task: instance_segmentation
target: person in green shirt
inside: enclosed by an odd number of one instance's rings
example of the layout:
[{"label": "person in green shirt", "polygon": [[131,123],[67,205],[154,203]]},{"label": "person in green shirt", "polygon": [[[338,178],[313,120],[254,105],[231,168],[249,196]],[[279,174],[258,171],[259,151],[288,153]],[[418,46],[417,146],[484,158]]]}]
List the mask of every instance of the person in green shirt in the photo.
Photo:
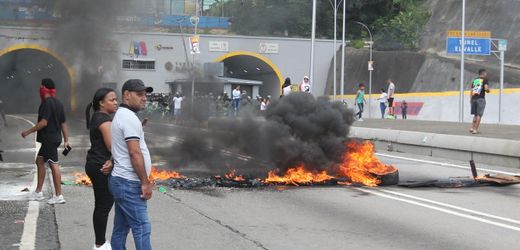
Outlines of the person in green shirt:
[{"label": "person in green shirt", "polygon": [[358,121],[363,121],[362,116],[364,109],[364,105],[366,102],[365,97],[364,99],[365,93],[365,85],[362,83],[361,83],[357,86],[359,86],[356,96],[356,105],[357,105],[359,110],[357,114],[356,115],[358,119]]}]

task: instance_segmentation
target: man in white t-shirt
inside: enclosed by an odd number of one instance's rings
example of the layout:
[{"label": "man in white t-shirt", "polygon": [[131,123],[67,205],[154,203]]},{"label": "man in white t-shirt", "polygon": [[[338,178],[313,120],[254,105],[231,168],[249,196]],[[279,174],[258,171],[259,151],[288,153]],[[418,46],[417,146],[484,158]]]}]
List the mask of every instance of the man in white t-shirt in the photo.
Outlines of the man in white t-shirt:
[{"label": "man in white t-shirt", "polygon": [[240,84],[239,86],[238,84],[232,92],[232,106],[234,111],[234,115],[236,116],[238,112],[241,98]]},{"label": "man in white t-shirt", "polygon": [[126,239],[130,229],[132,229],[136,249],[152,249],[150,240],[151,226],[147,210],[147,201],[152,197],[152,185],[149,179],[151,168],[151,157],[145,141],[143,127],[136,113],[144,108],[146,103],[146,94],[154,90],[150,87],[146,87],[140,79],[132,79],[125,82],[122,88],[123,100],[113,119],[111,129],[112,144],[111,151],[114,162],[114,166],[110,176],[108,185],[115,202],[114,228],[112,233],[111,244],[113,249],[125,249]]},{"label": "man in white t-shirt", "polygon": [[178,92],[173,99],[172,101],[173,103],[173,111],[174,109],[173,115],[174,113],[174,120],[176,124],[179,120],[181,115],[182,104],[183,98]]}]

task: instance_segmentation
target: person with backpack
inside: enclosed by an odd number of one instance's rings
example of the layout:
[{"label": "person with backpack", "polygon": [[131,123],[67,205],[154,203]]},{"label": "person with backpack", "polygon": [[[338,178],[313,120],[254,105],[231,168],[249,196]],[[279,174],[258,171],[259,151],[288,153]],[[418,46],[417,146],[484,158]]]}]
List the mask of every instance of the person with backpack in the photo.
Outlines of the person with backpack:
[{"label": "person with backpack", "polygon": [[487,78],[487,71],[484,69],[480,69],[478,72],[479,76],[472,81],[471,88],[471,113],[474,117],[472,122],[472,126],[469,133],[475,134],[479,134],[479,128],[482,116],[483,116],[486,105],[485,95],[490,92],[489,85]]}]

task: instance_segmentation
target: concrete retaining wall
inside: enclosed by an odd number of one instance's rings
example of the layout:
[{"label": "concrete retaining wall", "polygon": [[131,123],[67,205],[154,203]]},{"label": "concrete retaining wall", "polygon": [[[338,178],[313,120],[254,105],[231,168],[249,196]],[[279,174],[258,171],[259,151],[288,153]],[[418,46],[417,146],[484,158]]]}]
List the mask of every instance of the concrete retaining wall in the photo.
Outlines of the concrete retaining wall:
[{"label": "concrete retaining wall", "polygon": [[380,150],[388,150],[451,159],[466,161],[473,160],[477,162],[515,168],[520,168],[520,141],[499,139],[465,136],[450,135],[407,131],[399,130],[379,129],[356,127],[352,127],[350,136],[370,140],[374,140],[376,147]]}]

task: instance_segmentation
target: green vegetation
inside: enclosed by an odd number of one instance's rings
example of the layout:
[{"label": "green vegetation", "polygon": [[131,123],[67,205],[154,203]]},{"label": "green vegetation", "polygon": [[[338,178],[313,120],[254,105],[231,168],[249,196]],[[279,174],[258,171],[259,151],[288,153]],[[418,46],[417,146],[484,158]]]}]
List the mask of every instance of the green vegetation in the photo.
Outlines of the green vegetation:
[{"label": "green vegetation", "polygon": [[[368,40],[368,34],[365,29],[353,21],[357,21],[367,24],[372,31],[376,42],[376,47],[383,49],[413,49],[417,47],[419,36],[430,16],[429,12],[421,6],[424,0],[347,0],[347,35],[349,40]],[[243,35],[260,35],[302,37],[310,37],[311,27],[312,1],[308,0],[219,0],[214,2],[208,10],[208,14],[218,16],[224,15],[231,17],[232,32]],[[317,19],[317,37],[324,38],[332,38],[334,30],[333,7],[334,0],[318,0]],[[338,3],[337,37],[341,37],[342,10],[342,4]]]}]

